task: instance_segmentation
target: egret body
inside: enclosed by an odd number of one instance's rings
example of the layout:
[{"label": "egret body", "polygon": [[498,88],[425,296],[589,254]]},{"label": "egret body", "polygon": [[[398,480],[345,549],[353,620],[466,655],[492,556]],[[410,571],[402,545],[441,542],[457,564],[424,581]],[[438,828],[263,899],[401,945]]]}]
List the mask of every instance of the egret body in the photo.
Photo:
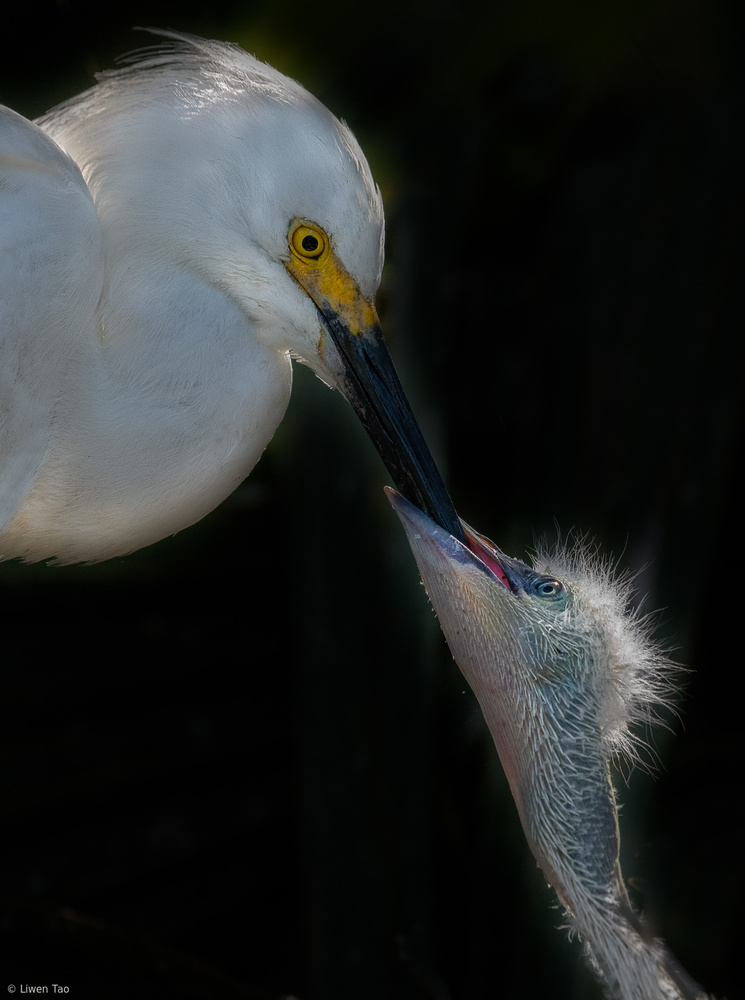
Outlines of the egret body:
[{"label": "egret body", "polygon": [[464,525],[467,545],[449,534],[406,500],[389,490],[389,496],[405,530],[429,596],[457,664],[476,695],[503,765],[530,849],[557,894],[573,928],[584,942],[586,955],[610,997],[622,1000],[707,1000],[703,992],[676,963],[661,941],[653,939],[631,906],[620,872],[617,807],[608,765],[619,751],[634,758],[634,723],[654,721],[655,709],[666,702],[670,693],[669,666],[650,640],[642,620],[629,609],[629,588],[589,556],[564,553],[536,557],[534,567],[507,556],[491,542]]},{"label": "egret body", "polygon": [[94,561],[129,552],[188,526],[219,504],[253,468],[285,413],[291,389],[291,358],[300,359],[351,401],[402,492],[457,534],[460,526],[408,406],[383,342],[373,301],[383,266],[384,222],[381,199],[361,150],[349,129],[295,82],[233,46],[173,34],[169,45],[122,70],[104,75],[95,87],[33,123],[4,108],[0,114],[0,558]]}]

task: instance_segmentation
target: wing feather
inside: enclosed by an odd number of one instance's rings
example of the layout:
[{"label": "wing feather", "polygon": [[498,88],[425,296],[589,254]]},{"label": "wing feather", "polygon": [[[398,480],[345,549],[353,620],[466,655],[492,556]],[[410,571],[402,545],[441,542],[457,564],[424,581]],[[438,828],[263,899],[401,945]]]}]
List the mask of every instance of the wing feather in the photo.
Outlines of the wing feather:
[{"label": "wing feather", "polygon": [[0,107],[0,532],[12,517],[42,466],[52,438],[56,404],[65,381],[64,373],[77,355],[79,339],[96,336],[96,309],[103,283],[103,249],[101,233],[93,201],[76,163],[40,128],[7,108]]}]

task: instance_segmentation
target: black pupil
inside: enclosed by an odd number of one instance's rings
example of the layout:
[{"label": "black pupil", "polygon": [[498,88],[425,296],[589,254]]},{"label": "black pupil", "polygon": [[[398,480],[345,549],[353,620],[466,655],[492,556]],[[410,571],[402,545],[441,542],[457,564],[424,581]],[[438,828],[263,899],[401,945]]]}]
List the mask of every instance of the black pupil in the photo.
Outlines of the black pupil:
[{"label": "black pupil", "polygon": [[315,236],[307,235],[302,240],[301,246],[306,252],[311,253],[315,252],[319,246],[319,241]]}]

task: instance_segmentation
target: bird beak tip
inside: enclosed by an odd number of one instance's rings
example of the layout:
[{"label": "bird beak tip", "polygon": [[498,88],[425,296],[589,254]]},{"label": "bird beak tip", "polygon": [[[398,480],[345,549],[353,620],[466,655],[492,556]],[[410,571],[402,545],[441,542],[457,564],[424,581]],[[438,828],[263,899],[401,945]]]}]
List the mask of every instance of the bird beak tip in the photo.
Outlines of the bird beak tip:
[{"label": "bird beak tip", "polygon": [[414,504],[392,488],[385,486],[385,492],[403,527],[410,545],[416,556],[425,548],[437,553],[438,558],[459,562],[465,561],[464,557],[468,552],[468,559],[473,558],[461,541],[452,535]]},{"label": "bird beak tip", "polygon": [[445,533],[444,529],[440,528],[429,516],[395,489],[386,486],[384,489],[390,503],[403,525],[408,536],[412,532],[429,534],[438,532]]}]

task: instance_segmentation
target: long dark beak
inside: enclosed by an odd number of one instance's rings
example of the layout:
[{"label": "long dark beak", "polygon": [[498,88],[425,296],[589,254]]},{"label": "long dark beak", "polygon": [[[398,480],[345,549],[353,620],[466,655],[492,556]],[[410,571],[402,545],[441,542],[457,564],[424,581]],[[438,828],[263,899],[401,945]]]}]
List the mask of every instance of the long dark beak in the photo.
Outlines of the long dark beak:
[{"label": "long dark beak", "polygon": [[351,404],[379,453],[399,492],[449,533],[465,543],[465,535],[455,509],[408,402],[377,322],[358,333],[352,333],[338,313],[325,302],[319,311],[342,361],[343,369],[337,375],[339,386]]},{"label": "long dark beak", "polygon": [[434,521],[464,543],[465,537],[454,507],[411,410],[383,339],[373,301],[362,294],[356,282],[336,255],[326,234],[316,223],[298,218],[291,220],[288,238],[290,254],[284,265],[313,301],[328,335],[329,344],[321,340],[319,354],[336,385],[352,405],[380,455],[399,492]]}]

